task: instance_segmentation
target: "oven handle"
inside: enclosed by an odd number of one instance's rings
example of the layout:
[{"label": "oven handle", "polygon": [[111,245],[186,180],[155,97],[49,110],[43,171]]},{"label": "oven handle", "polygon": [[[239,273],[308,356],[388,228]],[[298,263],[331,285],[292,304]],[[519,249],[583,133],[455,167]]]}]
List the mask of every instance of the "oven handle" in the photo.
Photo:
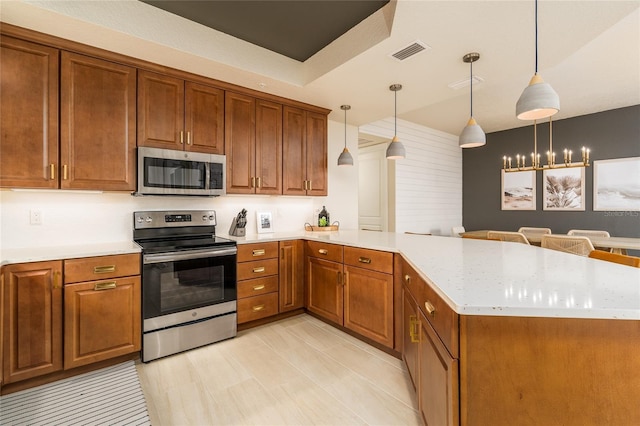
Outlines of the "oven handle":
[{"label": "oven handle", "polygon": [[161,263],[164,262],[186,260],[233,255],[237,254],[237,248],[227,248],[225,249],[209,249],[193,250],[181,252],[173,252],[153,254],[147,254],[143,256],[143,264]]}]

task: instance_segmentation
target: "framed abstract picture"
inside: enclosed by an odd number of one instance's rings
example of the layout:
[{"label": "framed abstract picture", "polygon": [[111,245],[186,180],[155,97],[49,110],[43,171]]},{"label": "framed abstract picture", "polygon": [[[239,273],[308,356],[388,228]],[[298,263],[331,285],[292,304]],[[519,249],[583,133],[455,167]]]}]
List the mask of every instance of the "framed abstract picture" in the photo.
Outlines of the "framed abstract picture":
[{"label": "framed abstract picture", "polygon": [[536,210],[536,180],[535,171],[531,171],[511,172],[507,173],[502,169],[501,202],[501,210]]},{"label": "framed abstract picture", "polygon": [[585,168],[581,167],[579,168],[563,168],[543,170],[544,195],[543,200],[543,210],[572,211],[585,211],[584,189],[585,182]]},{"label": "framed abstract picture", "polygon": [[593,189],[594,205],[593,207],[594,211],[640,211],[640,157],[631,157],[615,159],[593,161],[594,177],[594,185]]}]

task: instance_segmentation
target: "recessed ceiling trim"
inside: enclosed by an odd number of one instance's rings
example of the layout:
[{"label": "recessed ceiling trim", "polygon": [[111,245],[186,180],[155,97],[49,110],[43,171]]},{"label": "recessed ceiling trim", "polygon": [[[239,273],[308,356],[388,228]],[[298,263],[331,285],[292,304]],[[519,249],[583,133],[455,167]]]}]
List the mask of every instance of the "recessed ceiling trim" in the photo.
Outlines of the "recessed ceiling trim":
[{"label": "recessed ceiling trim", "polygon": [[431,47],[419,40],[415,40],[415,41],[404,47],[390,54],[391,57],[399,61],[403,61],[420,53],[431,49]]}]

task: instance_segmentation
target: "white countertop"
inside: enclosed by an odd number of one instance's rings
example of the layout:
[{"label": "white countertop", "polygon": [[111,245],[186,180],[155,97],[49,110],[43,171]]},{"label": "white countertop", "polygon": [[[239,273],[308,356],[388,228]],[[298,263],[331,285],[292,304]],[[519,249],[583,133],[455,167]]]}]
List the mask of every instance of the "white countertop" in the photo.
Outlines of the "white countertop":
[{"label": "white countertop", "polygon": [[467,315],[483,315],[640,320],[640,269],[608,262],[523,244],[436,236],[429,236],[363,231],[340,231],[335,232],[312,232],[261,234],[236,239],[238,244],[300,238],[401,253],[435,289],[438,293],[457,313]]},{"label": "white countertop", "polygon": [[[476,315],[549,317],[640,320],[640,269],[524,244],[446,237],[349,230],[332,232],[298,232],[259,234],[239,238],[221,235],[235,240],[240,244],[297,239],[315,240],[344,245],[401,253],[432,286],[437,293],[459,314]],[[119,243],[94,244],[75,246],[1,250],[0,265],[16,263],[141,252],[140,247],[131,240]]]},{"label": "white countertop", "polygon": [[9,264],[55,260],[111,255],[137,253],[141,253],[141,247],[132,241],[93,244],[73,245],[67,246],[51,246],[28,248],[2,249],[0,252],[0,266]]}]

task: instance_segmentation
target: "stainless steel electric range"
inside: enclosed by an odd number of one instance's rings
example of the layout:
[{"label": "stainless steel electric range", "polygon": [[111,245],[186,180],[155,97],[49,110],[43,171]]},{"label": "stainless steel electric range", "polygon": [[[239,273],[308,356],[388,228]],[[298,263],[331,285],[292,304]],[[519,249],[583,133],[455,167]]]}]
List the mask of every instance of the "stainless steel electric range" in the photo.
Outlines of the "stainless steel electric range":
[{"label": "stainless steel electric range", "polygon": [[215,236],[216,217],[215,211],[148,211],[134,212],[134,241],[142,247],[142,298],[143,332],[142,362],[145,362],[236,336],[237,318],[237,282],[236,271],[237,249],[236,242]]}]

